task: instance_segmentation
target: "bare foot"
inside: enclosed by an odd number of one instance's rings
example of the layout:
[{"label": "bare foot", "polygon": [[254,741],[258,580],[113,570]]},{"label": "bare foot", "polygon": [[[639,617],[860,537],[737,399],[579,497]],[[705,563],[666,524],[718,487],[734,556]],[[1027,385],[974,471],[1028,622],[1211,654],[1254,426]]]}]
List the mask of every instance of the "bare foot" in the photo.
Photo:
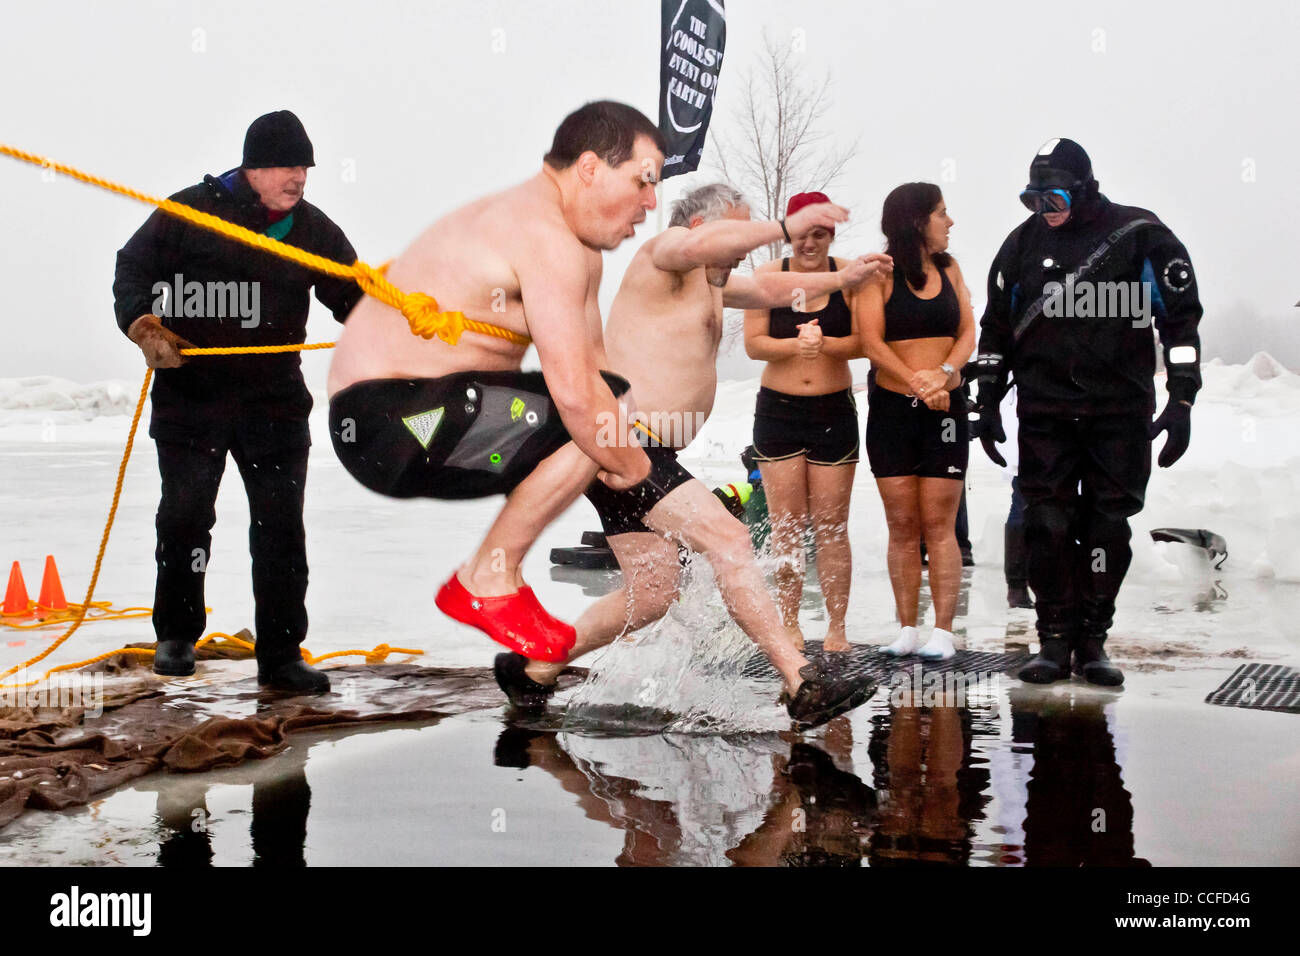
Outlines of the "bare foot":
[{"label": "bare foot", "polygon": [[799,628],[796,627],[787,629],[790,639],[796,648],[801,652],[805,650],[805,643],[803,635]]},{"label": "bare foot", "polygon": [[851,648],[851,644],[848,642],[843,628],[831,628],[827,633],[823,641],[823,650],[827,652],[848,652]]},{"label": "bare foot", "polygon": [[474,571],[467,566],[457,571],[457,576],[464,588],[472,595],[478,597],[503,596],[516,593],[520,587],[517,573],[506,573],[486,571]]}]

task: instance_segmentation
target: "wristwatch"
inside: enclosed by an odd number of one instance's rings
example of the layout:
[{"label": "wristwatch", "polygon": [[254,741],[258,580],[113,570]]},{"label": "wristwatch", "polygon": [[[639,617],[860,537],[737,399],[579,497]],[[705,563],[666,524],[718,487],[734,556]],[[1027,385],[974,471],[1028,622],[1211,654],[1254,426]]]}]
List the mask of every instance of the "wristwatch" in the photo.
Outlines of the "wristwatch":
[{"label": "wristwatch", "polygon": [[949,363],[945,362],[939,366],[940,370],[944,372],[946,376],[951,376],[954,372],[954,368]]}]

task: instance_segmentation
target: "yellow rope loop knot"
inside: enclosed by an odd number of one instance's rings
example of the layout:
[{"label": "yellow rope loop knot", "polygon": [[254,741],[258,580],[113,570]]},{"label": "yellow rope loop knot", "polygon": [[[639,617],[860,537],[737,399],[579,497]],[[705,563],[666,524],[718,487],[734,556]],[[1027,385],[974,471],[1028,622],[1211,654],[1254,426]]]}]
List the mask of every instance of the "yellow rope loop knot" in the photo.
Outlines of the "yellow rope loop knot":
[{"label": "yellow rope loop knot", "polygon": [[384,662],[389,655],[391,650],[388,644],[379,644],[372,650],[365,655],[365,662],[368,664],[379,664]]},{"label": "yellow rope loop knot", "polygon": [[359,260],[352,265],[353,277],[366,293],[400,311],[407,320],[413,333],[427,339],[438,337],[450,345],[456,345],[466,326],[466,320],[462,311],[443,312],[435,298],[422,292],[404,293],[383,276],[387,266],[377,269]]}]

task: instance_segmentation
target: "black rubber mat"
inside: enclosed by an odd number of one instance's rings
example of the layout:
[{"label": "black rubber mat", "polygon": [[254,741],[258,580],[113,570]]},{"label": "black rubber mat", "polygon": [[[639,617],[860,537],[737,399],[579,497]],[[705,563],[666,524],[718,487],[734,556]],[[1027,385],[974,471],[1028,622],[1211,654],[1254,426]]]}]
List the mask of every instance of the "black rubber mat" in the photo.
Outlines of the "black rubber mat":
[{"label": "black rubber mat", "polygon": [[[871,645],[854,645],[848,652],[827,654],[822,651],[821,641],[806,641],[805,655],[813,660],[828,659],[836,661],[847,674],[867,673],[882,683],[888,683],[895,673],[913,674],[915,665],[921,665],[921,674],[958,672],[965,675],[1002,673],[1022,666],[1031,658],[1027,652],[1001,653],[958,650],[954,657],[946,660],[927,660],[915,655],[897,657],[881,652],[878,647]],[[779,680],[779,676],[764,655],[756,654],[746,665],[743,674],[747,678]]]},{"label": "black rubber mat", "polygon": [[619,566],[613,551],[606,547],[583,546],[571,548],[553,548],[550,553],[550,559],[553,564],[586,569],[603,570],[617,570]]},{"label": "black rubber mat", "polygon": [[1286,666],[1251,663],[1239,666],[1222,685],[1206,697],[1207,704],[1294,713],[1300,713],[1300,671]]}]

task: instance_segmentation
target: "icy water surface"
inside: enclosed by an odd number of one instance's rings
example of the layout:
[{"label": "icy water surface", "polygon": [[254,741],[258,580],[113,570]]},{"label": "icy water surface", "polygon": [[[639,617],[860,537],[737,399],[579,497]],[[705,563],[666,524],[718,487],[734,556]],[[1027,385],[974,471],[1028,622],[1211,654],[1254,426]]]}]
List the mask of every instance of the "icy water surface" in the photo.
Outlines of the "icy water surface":
[{"label": "icy water surface", "polygon": [[[1203,698],[1246,661],[1297,665],[1300,587],[1260,579],[1233,565],[1217,573],[1189,549],[1169,545],[1160,564],[1141,552],[1122,594],[1111,649],[1128,677],[1123,691],[1107,691],[1076,682],[1034,689],[1003,675],[987,675],[962,706],[905,708],[886,685],[861,709],[807,735],[791,735],[775,703],[777,683],[741,677],[748,644],[723,617],[716,594],[689,594],[660,627],[589,662],[598,679],[564,695],[544,721],[512,722],[490,682],[474,691],[463,710],[436,722],[296,735],[289,751],[267,760],[194,776],[152,774],[71,812],[30,812],[0,831],[0,864],[244,865],[255,862],[330,864],[855,865],[1300,864],[1300,716],[1209,706]],[[426,649],[419,663],[460,668],[489,666],[496,646],[435,614],[431,593],[484,530],[497,504],[388,501],[361,491],[319,447],[313,453],[307,516],[312,573],[309,644],[316,653],[386,643]],[[0,498],[6,526],[4,561],[22,558],[32,590],[45,552],[57,554],[69,597],[82,594],[111,489],[116,450],[107,443],[8,444]],[[978,566],[967,573],[958,614],[959,648],[1004,656],[1032,649],[1030,615],[1005,610],[999,546],[1003,488],[977,485],[971,503]],[[156,472],[147,441],[130,470],[100,594],[120,604],[150,604]],[[892,640],[893,610],[868,480],[860,477],[850,529],[856,557],[848,639],[863,646]],[[252,623],[246,545],[247,511],[237,481],[222,488],[209,582],[210,628],[232,631]],[[524,567],[544,603],[569,620],[618,583],[618,574],[551,569],[546,552],[596,525],[581,501],[549,531]],[[151,636],[147,620],[88,625],[56,664]],[[206,665],[190,693],[202,709],[253,706],[202,682],[249,676],[251,664]],[[51,634],[10,632],[0,664],[15,663],[48,645]],[[801,621],[809,638],[819,639],[826,623],[815,575],[810,574]],[[609,725],[608,705],[641,719]]]}]

